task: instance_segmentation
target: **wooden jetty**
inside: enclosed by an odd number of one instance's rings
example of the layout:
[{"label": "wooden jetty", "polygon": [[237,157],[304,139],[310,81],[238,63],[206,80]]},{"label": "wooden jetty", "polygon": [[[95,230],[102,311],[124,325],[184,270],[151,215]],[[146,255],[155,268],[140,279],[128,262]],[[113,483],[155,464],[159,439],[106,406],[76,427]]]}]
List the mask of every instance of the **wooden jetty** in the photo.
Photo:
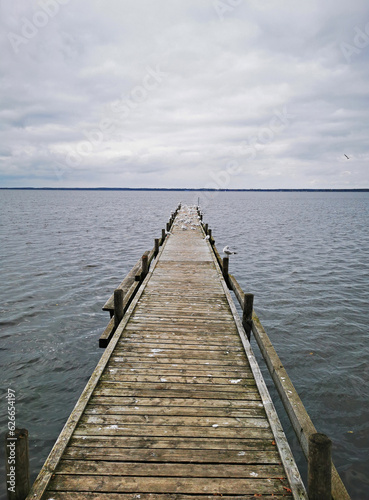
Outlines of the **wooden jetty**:
[{"label": "wooden jetty", "polygon": [[[31,500],[93,499],[120,500],[209,499],[219,495],[226,499],[255,498],[274,499],[281,498],[308,499],[307,494],[264,381],[247,337],[251,330],[266,335],[252,310],[252,296],[243,293],[236,281],[227,271],[227,260],[221,260],[208,229],[201,222],[198,210],[180,206],[172,216],[161,238],[155,241],[155,248],[144,255],[103,308],[111,312],[111,319],[99,343],[106,349],[27,497]],[[229,290],[231,286],[244,307],[244,315],[240,320]],[[346,497],[340,482],[338,499]]]}]

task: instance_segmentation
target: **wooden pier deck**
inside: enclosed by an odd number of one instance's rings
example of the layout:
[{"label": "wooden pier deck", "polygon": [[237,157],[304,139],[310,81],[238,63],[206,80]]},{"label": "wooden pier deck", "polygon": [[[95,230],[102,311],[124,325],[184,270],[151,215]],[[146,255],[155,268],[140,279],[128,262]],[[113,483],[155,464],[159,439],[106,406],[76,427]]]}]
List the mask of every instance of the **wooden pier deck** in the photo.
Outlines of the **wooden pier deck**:
[{"label": "wooden pier deck", "polygon": [[[182,207],[169,235],[115,332],[30,492],[27,499],[101,499],[112,500],[209,499],[218,496],[235,499],[260,497],[264,499],[291,498],[308,498],[269,395],[209,241],[205,239],[195,211]],[[190,219],[194,222],[183,231],[179,219]]]}]

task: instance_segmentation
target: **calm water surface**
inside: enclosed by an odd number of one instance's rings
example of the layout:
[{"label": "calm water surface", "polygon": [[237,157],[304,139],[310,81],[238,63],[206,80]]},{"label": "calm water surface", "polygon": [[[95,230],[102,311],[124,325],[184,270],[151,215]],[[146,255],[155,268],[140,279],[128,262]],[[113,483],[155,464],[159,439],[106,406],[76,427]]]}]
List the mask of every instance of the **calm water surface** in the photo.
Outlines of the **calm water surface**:
[{"label": "calm water surface", "polygon": [[[98,339],[110,317],[100,309],[107,298],[144,251],[150,249],[179,201],[191,204],[200,202],[219,249],[228,243],[239,251],[231,260],[230,269],[245,290],[255,294],[254,306],[318,430],[329,435],[333,442],[333,459],[353,499],[369,500],[369,353],[367,312],[369,300],[368,237],[369,193],[214,193],[211,200],[208,193],[176,192],[7,191],[0,191],[0,253],[1,257],[0,346],[2,408],[1,433],[6,433],[6,394],[9,387],[16,391],[17,426],[28,428],[30,435],[31,473],[34,480],[85,385],[103,351],[98,349]],[[301,467],[303,462],[286,418],[281,419]],[[1,481],[0,498],[5,498],[5,481]],[[4,463],[3,446],[0,463]]]}]

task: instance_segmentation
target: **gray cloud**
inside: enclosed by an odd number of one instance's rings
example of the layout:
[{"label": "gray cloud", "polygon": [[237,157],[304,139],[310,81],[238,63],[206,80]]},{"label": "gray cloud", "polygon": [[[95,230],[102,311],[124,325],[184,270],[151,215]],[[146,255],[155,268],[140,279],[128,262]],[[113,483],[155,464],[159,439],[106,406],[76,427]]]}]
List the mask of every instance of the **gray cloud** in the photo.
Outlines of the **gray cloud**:
[{"label": "gray cloud", "polygon": [[1,2],[1,54],[0,71],[2,94],[0,113],[0,186],[71,186],[172,187],[331,188],[368,186],[368,117],[369,9],[366,2],[358,0],[348,3],[343,0],[295,4],[291,1],[246,2],[178,0],[171,1],[73,0],[18,1],[13,3]]}]

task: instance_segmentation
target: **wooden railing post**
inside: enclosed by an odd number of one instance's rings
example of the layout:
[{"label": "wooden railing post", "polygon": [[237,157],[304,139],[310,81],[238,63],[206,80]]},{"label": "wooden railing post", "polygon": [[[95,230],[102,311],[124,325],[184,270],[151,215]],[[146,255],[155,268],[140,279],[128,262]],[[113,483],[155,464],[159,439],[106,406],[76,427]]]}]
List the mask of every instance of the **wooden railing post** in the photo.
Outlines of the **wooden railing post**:
[{"label": "wooden railing post", "polygon": [[207,224],[206,222],[205,227],[204,229],[207,236],[208,232],[208,223]]},{"label": "wooden railing post", "polygon": [[123,317],[124,312],[123,307],[123,305],[124,293],[122,289],[116,289],[114,292],[114,325],[115,329],[117,328]]},{"label": "wooden railing post", "polygon": [[155,258],[158,254],[159,250],[159,240],[157,237],[155,240],[155,244],[154,248],[155,248],[154,252]]},{"label": "wooden railing post", "polygon": [[253,307],[254,295],[250,293],[244,293],[244,298],[243,313],[242,322],[249,341],[250,341],[251,332],[252,328],[252,317]]},{"label": "wooden railing post", "polygon": [[16,429],[9,432],[6,436],[5,442],[6,452],[6,478],[7,496],[8,500],[23,500],[27,497],[30,488],[29,471],[29,455],[28,432],[26,429]]},{"label": "wooden railing post", "polygon": [[170,230],[171,225],[169,221],[166,225],[166,231],[169,232]]},{"label": "wooden railing post", "polygon": [[161,245],[164,243],[166,235],[166,233],[165,229],[162,229]]},{"label": "wooden railing post", "polygon": [[209,241],[211,245],[213,241],[212,238],[212,229],[210,229],[208,228]]},{"label": "wooden railing post", "polygon": [[222,271],[224,279],[228,287],[229,287],[229,275],[228,277],[229,271],[229,257],[223,257],[222,264]]},{"label": "wooden railing post", "polygon": [[141,280],[143,281],[148,273],[148,255],[146,254],[145,253],[142,257],[142,263]]},{"label": "wooden railing post", "polygon": [[309,436],[308,469],[308,490],[309,500],[331,500],[331,484],[332,480],[331,469],[332,469],[331,462],[331,441],[325,434],[315,433]]}]

